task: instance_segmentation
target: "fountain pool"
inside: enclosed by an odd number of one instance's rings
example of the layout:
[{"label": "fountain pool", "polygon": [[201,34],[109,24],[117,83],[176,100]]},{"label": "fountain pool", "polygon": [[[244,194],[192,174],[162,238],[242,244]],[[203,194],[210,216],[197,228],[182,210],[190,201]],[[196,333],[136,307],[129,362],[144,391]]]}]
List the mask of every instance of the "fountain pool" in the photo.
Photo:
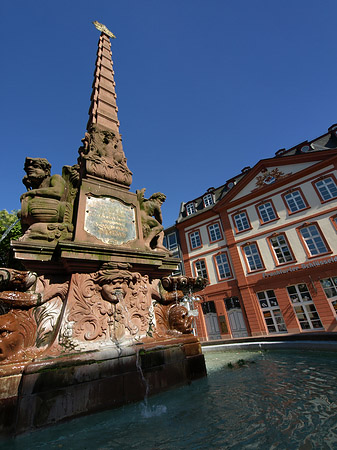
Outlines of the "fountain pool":
[{"label": "fountain pool", "polygon": [[230,351],[205,353],[209,377],[196,381],[192,384],[151,397],[147,402],[139,403],[81,418],[75,419],[70,422],[10,439],[0,441],[1,449],[89,449],[148,449],[155,450],[188,449],[313,449],[337,449],[337,387],[336,383],[337,359],[335,352],[315,352],[294,350],[274,351]]}]

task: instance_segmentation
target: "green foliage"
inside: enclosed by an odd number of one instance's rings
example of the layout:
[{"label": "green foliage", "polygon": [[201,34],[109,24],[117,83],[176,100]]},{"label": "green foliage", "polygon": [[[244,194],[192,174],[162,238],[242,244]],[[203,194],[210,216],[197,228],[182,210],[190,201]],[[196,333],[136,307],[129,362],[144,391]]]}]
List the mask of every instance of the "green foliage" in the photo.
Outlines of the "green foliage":
[{"label": "green foliage", "polygon": [[[15,261],[13,257],[12,253],[10,249],[10,241],[19,239],[23,235],[20,222],[20,220],[10,231],[4,239],[0,243],[0,267],[20,268],[21,264]],[[6,210],[0,210],[0,240],[11,225],[13,225],[18,219],[16,210],[11,211],[10,213]]]}]

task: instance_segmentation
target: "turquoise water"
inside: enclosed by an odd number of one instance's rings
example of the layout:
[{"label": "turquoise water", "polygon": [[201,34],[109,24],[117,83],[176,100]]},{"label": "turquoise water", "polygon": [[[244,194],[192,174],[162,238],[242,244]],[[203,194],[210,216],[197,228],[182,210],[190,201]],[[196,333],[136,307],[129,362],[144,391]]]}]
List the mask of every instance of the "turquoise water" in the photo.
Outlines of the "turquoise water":
[{"label": "turquoise water", "polygon": [[11,449],[140,449],[144,450],[203,449],[337,449],[337,354],[328,352],[288,351],[241,352],[212,352],[206,354],[208,377],[183,387],[150,398],[147,404],[142,403],[77,419],[70,422],[18,437],[14,440],[0,441],[0,450]]}]

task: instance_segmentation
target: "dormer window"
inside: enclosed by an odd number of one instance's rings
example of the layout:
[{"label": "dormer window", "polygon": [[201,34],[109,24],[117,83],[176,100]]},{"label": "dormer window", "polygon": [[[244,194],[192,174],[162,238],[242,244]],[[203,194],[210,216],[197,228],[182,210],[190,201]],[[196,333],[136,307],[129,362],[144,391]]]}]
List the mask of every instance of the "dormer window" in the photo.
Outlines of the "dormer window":
[{"label": "dormer window", "polygon": [[213,205],[214,201],[213,200],[213,195],[209,193],[205,195],[204,194],[203,199],[204,207],[209,207],[207,206]]},{"label": "dormer window", "polygon": [[195,208],[194,203],[188,203],[186,206],[186,211],[187,215],[190,215],[195,213]]}]

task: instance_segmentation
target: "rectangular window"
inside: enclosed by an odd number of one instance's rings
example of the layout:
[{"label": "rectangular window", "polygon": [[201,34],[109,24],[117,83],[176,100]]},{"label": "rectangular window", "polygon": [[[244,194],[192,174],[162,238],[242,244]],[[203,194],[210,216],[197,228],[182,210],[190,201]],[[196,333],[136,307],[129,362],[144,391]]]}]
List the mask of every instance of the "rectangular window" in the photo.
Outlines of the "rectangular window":
[{"label": "rectangular window", "polygon": [[209,301],[201,303],[202,310],[204,314],[212,313],[216,313],[216,309],[214,301]]},{"label": "rectangular window", "polygon": [[167,249],[168,248],[170,250],[176,248],[177,246],[177,240],[176,233],[171,233],[166,236]]},{"label": "rectangular window", "polygon": [[235,215],[234,216],[234,220],[237,232],[240,232],[251,228],[246,212],[242,212]]},{"label": "rectangular window", "polygon": [[231,273],[230,266],[228,260],[227,254],[226,253],[222,253],[220,254],[215,256],[215,259],[219,277],[221,279],[223,279],[231,277]]},{"label": "rectangular window", "polygon": [[195,208],[194,203],[188,203],[186,206],[186,211],[187,215],[190,215],[195,213]]},{"label": "rectangular window", "polygon": [[330,301],[332,306],[334,309],[336,316],[337,314],[337,277],[330,277],[332,278],[328,278],[320,280],[321,284],[326,296]]},{"label": "rectangular window", "polygon": [[288,332],[284,321],[283,316],[278,304],[275,294],[273,290],[258,292],[257,295],[267,328],[269,333]]},{"label": "rectangular window", "polygon": [[317,226],[313,224],[299,229],[300,233],[311,256],[315,256],[319,254],[323,254],[329,251],[319,231]]},{"label": "rectangular window", "polygon": [[335,182],[333,178],[332,177],[328,177],[315,183],[315,185],[318,191],[322,201],[327,201],[329,200],[337,197],[337,187]]},{"label": "rectangular window", "polygon": [[323,328],[322,324],[306,284],[302,283],[297,285],[288,286],[287,289],[294,310],[300,325],[303,330],[312,329]]},{"label": "rectangular window", "polygon": [[205,207],[212,205],[214,203],[213,200],[213,195],[211,194],[207,194],[203,196],[203,200],[204,206]]},{"label": "rectangular window", "polygon": [[199,277],[204,277],[202,278],[208,279],[206,264],[205,260],[199,260],[195,262],[196,275]]},{"label": "rectangular window", "polygon": [[250,272],[251,271],[259,270],[264,268],[257,245],[253,243],[243,247],[243,251],[244,251],[249,268]]},{"label": "rectangular window", "polygon": [[218,223],[214,223],[214,224],[208,226],[208,230],[211,243],[212,242],[220,240],[222,237],[222,236],[219,224]]},{"label": "rectangular window", "polygon": [[189,237],[190,237],[191,248],[194,249],[200,247],[201,247],[201,240],[199,231],[195,231],[191,233],[190,233]]},{"label": "rectangular window", "polygon": [[320,280],[322,286],[327,297],[328,298],[330,298],[337,297],[337,277],[333,277],[329,278]]},{"label": "rectangular window", "polygon": [[240,302],[238,297],[231,297],[229,298],[225,298],[224,301],[226,309],[226,311],[229,311],[233,309],[241,309],[241,307]]},{"label": "rectangular window", "polygon": [[293,191],[293,192],[285,194],[284,197],[283,197],[289,210],[289,212],[294,213],[296,212],[307,208],[307,205],[304,199],[304,198],[299,190],[298,190]]},{"label": "rectangular window", "polygon": [[281,234],[276,236],[269,238],[269,240],[273,250],[278,263],[278,264],[282,264],[293,261],[294,259],[291,251],[286,239],[285,235]]},{"label": "rectangular window", "polygon": [[277,216],[272,203],[269,201],[257,206],[257,209],[262,223],[266,223],[277,219]]}]

